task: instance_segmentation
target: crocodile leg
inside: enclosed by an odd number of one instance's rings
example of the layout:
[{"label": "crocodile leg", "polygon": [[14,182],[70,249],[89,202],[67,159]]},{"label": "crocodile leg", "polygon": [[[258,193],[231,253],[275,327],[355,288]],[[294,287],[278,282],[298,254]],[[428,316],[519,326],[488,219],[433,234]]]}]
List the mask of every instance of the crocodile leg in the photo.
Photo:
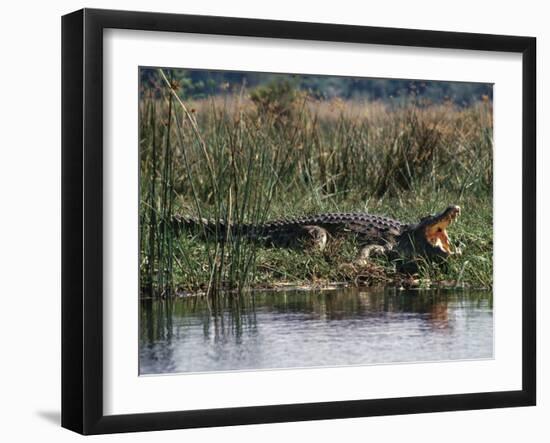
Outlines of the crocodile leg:
[{"label": "crocodile leg", "polygon": [[327,230],[319,226],[313,225],[307,225],[302,227],[306,235],[305,244],[314,249],[317,249],[321,251],[325,249],[328,239],[328,234]]},{"label": "crocodile leg", "polygon": [[274,230],[264,237],[264,241],[266,245],[276,247],[297,248],[301,249],[306,248],[315,249],[321,251],[324,249],[327,243],[329,235],[327,230],[317,225],[304,225],[300,226],[293,226],[289,228],[284,227],[278,230]]},{"label": "crocodile leg", "polygon": [[364,246],[360,251],[355,260],[355,263],[359,265],[366,265],[368,262],[371,255],[379,255],[387,253],[387,248],[381,245],[373,244],[369,244],[371,245]]}]

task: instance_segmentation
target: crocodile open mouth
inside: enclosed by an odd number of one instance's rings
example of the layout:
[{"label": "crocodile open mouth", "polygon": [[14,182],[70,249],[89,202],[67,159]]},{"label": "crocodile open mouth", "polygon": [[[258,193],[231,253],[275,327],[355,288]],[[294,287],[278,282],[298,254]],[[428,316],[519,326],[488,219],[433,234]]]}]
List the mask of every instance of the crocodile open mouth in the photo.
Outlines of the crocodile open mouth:
[{"label": "crocodile open mouth", "polygon": [[437,247],[449,254],[453,254],[447,229],[452,222],[457,219],[461,212],[461,207],[454,205],[449,207],[439,215],[433,217],[433,222],[430,221],[424,231],[427,240],[432,246]]}]

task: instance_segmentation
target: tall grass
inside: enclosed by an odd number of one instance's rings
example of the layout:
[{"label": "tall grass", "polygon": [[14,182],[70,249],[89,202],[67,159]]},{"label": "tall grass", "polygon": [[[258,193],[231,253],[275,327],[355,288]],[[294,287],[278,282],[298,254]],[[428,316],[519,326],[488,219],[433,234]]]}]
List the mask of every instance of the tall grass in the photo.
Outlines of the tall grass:
[{"label": "tall grass", "polygon": [[[341,279],[339,260],[349,260],[353,248],[345,245],[331,256],[307,252],[298,256],[294,251],[268,251],[231,233],[230,224],[262,222],[268,218],[331,210],[363,210],[414,219],[452,203],[465,205],[465,214],[473,207],[482,220],[476,235],[489,243],[478,253],[489,261],[478,279],[465,267],[468,257],[457,262],[456,276],[490,284],[492,244],[491,238],[492,174],[492,108],[490,102],[481,101],[467,108],[460,108],[450,103],[432,106],[412,101],[405,106],[357,101],[314,100],[302,92],[284,89],[279,91],[245,90],[196,102],[182,102],[177,84],[161,72],[162,82],[156,90],[143,91],[140,102],[140,233],[142,294],[170,297],[176,288],[201,289],[209,293],[225,288],[241,290],[252,285],[264,285],[278,281],[303,282],[318,278]],[[220,220],[219,229],[227,229],[206,240],[175,234],[170,223],[174,213]]]}]

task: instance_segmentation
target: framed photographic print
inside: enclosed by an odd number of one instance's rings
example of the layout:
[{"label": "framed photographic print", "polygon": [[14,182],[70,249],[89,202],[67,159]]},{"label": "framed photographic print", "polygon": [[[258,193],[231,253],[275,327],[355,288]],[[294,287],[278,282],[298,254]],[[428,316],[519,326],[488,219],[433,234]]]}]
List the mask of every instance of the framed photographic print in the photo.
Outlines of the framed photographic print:
[{"label": "framed photographic print", "polygon": [[535,38],[216,17],[84,9],[63,17],[62,26],[62,272],[62,426],[84,434],[92,434],[535,405],[536,393],[535,50]]}]

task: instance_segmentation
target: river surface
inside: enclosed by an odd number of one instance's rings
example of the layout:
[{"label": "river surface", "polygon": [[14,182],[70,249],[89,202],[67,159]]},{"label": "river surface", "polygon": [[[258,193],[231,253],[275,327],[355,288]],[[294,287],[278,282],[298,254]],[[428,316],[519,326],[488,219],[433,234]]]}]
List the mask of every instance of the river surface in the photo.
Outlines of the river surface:
[{"label": "river surface", "polygon": [[367,290],[353,288],[321,291],[283,291],[259,292],[238,298],[227,297],[217,302],[200,297],[192,297],[170,301],[144,300],[140,302],[140,374],[152,374],[354,365],[469,359],[485,359],[493,357],[493,322],[492,293],[488,291],[471,291],[431,290],[427,291]]}]

